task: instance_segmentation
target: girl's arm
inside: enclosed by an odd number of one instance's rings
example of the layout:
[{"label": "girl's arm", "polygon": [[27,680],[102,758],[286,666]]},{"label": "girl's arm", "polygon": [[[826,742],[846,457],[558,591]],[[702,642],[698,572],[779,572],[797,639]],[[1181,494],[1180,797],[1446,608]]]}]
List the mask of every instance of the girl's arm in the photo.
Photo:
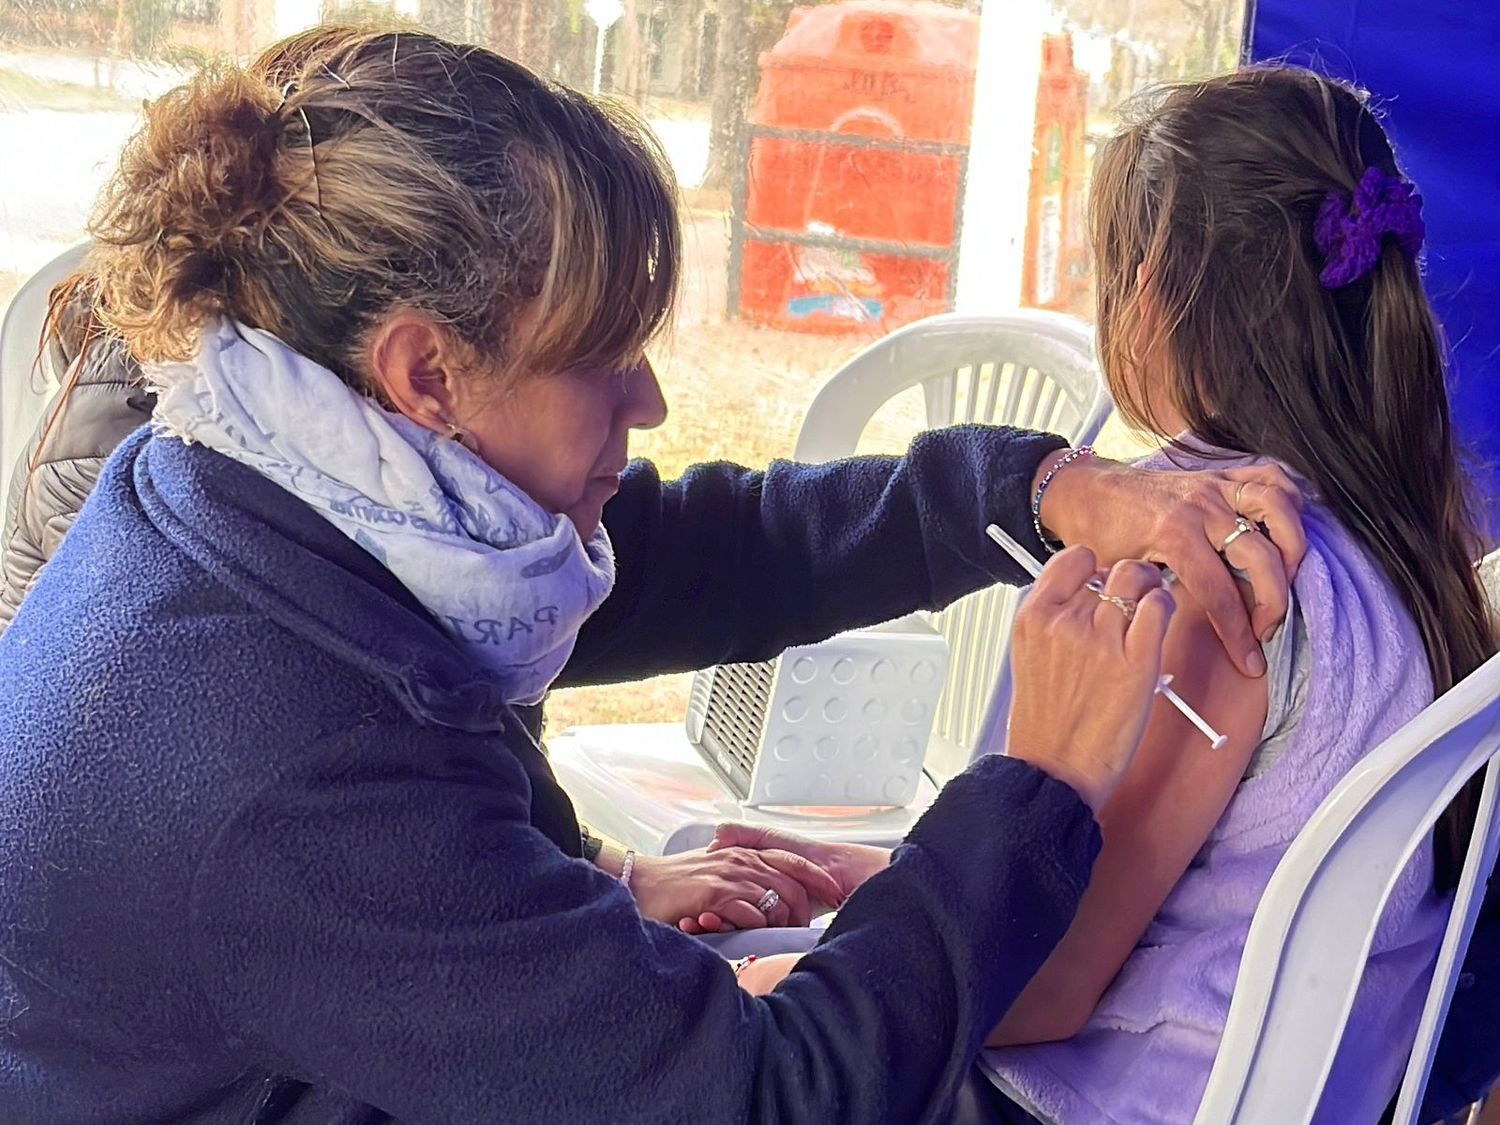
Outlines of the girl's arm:
[{"label": "girl's arm", "polygon": [[1061,943],[986,1041],[990,1047],[1060,1040],[1077,1034],[1216,824],[1240,782],[1263,731],[1268,703],[1266,679],[1250,679],[1237,671],[1200,606],[1181,588],[1175,591],[1179,607],[1168,632],[1162,667],[1174,675],[1174,688],[1230,741],[1218,752],[1173,708],[1158,696],[1140,751],[1099,817],[1104,845],[1077,915]]}]

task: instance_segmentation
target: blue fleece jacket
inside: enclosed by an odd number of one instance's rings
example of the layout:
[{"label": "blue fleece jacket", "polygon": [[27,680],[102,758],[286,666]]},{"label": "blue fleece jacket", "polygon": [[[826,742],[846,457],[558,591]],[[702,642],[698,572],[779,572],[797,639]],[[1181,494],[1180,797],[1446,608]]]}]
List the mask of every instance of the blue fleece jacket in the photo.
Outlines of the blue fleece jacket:
[{"label": "blue fleece jacket", "polygon": [[[641,920],[627,891],[580,859],[572,811],[518,717],[384,569],[287,493],[214,453],[142,432],[126,442],[0,645],[0,1122],[11,1123],[191,1123],[854,1122],[941,1122],[979,1042],[1067,929],[1099,845],[1094,822],[1072,791],[1016,761],[988,759],[950,784],[885,871],[853,897],[823,943],[771,998],[746,997],[716,954],[668,927]],[[647,465],[633,467],[625,491],[659,512],[619,543],[621,583],[568,672],[575,683],[766,655],[866,613],[873,617],[950,600],[987,578],[983,523],[994,518],[1025,539],[1024,486],[1045,447],[1024,436],[972,429],[925,435],[907,457],[754,473],[718,466],[663,487]]]}]

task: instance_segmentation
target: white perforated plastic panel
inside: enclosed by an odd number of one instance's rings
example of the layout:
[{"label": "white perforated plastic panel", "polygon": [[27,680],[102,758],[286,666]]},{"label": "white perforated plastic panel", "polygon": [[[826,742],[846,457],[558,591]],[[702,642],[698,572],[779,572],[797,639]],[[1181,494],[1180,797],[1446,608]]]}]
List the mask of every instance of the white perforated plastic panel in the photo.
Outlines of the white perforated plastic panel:
[{"label": "white perforated plastic panel", "polygon": [[898,807],[911,801],[916,791],[936,710],[948,675],[947,643],[923,620],[913,617],[789,651],[769,664],[724,666],[701,674],[694,688],[688,723],[690,738],[749,805]]}]

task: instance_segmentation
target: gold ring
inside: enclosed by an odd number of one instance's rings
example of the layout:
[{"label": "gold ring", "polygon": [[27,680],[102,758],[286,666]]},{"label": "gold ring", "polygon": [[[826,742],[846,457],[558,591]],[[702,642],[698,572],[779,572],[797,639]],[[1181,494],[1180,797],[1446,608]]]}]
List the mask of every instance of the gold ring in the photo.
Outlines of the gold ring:
[{"label": "gold ring", "polygon": [[1234,497],[1233,506],[1236,512],[1240,511],[1243,490],[1249,482],[1247,481],[1241,481],[1238,485]]},{"label": "gold ring", "polygon": [[1237,518],[1235,528],[1224,540],[1219,553],[1224,555],[1233,543],[1241,536],[1258,530],[1255,524],[1241,515]]}]

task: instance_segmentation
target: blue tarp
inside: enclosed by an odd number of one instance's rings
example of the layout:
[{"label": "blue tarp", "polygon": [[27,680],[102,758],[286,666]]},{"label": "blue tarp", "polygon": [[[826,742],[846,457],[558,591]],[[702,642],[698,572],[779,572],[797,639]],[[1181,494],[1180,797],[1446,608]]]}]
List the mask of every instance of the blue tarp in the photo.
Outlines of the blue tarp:
[{"label": "blue tarp", "polygon": [[1424,195],[1427,226],[1427,287],[1452,345],[1454,410],[1464,442],[1477,459],[1476,474],[1488,502],[1487,520],[1492,537],[1500,538],[1500,0],[1259,0],[1251,20],[1250,55],[1255,60],[1284,59],[1355,81],[1377,95],[1404,167]]}]

